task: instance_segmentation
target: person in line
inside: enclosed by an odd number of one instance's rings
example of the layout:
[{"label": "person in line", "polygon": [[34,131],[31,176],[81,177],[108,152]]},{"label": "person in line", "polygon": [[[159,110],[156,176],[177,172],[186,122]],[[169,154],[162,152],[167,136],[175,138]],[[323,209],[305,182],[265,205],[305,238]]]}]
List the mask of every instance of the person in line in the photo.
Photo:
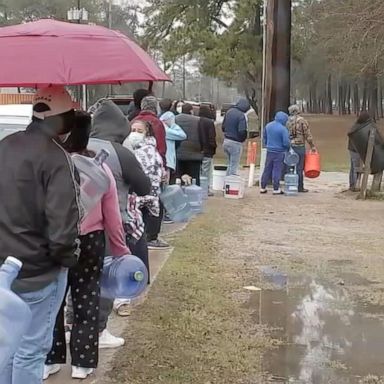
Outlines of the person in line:
[{"label": "person in line", "polygon": [[[140,196],[144,196],[149,194],[151,189],[151,184],[149,179],[145,174],[140,163],[138,162],[134,153],[122,145],[129,133],[130,129],[127,119],[118,107],[111,100],[103,100],[96,108],[93,116],[91,136],[88,146],[89,150],[97,153],[102,149],[108,150],[109,156],[105,162],[111,170],[116,181],[120,211],[123,223],[129,222],[130,218],[127,211],[129,194],[133,192]],[[115,348],[124,345],[124,339],[112,335],[107,328],[107,324],[108,318],[113,308],[113,301],[102,297],[100,301],[99,326],[99,348]],[[143,253],[148,252],[146,241],[144,234],[138,241],[137,246]]]},{"label": "person in line", "polygon": [[141,107],[141,111],[133,121],[137,120],[149,122],[152,126],[156,140],[157,146],[158,151],[162,157],[165,166],[166,164],[166,139],[165,128],[163,124],[158,117],[158,103],[157,99],[153,96],[146,96],[142,101]]},{"label": "person in line", "polygon": [[[148,244],[150,245],[154,235],[160,232],[161,221],[160,214],[160,201],[159,197],[161,192],[161,185],[165,175],[165,171],[162,159],[156,147],[156,140],[154,136],[154,131],[150,123],[145,121],[135,120],[132,125],[130,134],[124,143],[133,147],[136,156],[143,168],[145,173],[151,181],[151,192],[147,196],[139,197],[139,205],[143,213],[143,215]],[[148,259],[143,260],[149,272],[149,263]]]},{"label": "person in line", "polygon": [[243,151],[243,143],[247,140],[248,120],[246,113],[250,110],[250,102],[245,98],[241,98],[235,106],[229,109],[225,116],[222,127],[224,134],[224,141],[223,148],[228,158],[228,164],[227,175],[238,175],[240,166],[241,158]]},{"label": "person in line", "polygon": [[176,124],[176,120],[175,115],[171,112],[165,112],[159,119],[164,123],[166,132],[166,140],[167,150],[166,155],[167,167],[169,174],[169,184],[175,184],[176,176],[176,167],[177,163],[176,154],[176,143],[179,143],[187,139],[187,135],[180,126]]},{"label": "person in line", "polygon": [[212,117],[212,113],[210,109],[207,105],[201,105],[199,111],[200,122],[199,123],[199,129],[202,140],[202,147],[201,149],[204,156],[202,163],[201,172],[201,176],[208,177],[208,196],[212,196],[215,195],[211,192],[211,188],[213,177],[213,158],[216,153],[217,144],[216,141],[216,129],[214,121]]},{"label": "person in line", "polygon": [[193,115],[193,106],[190,104],[184,104],[182,108],[182,113],[176,116],[176,124],[180,126],[187,135],[187,139],[182,142],[181,143],[177,150],[177,177],[180,178],[184,175],[189,175],[191,178],[196,179],[197,185],[200,185],[200,178],[201,166],[203,158],[204,157],[202,151],[203,143],[202,138],[199,132],[199,126],[200,118]]},{"label": "person in line", "polygon": [[289,133],[286,127],[286,124],[288,120],[288,115],[283,112],[277,112],[274,121],[266,125],[263,136],[263,143],[267,150],[267,154],[264,172],[262,176],[260,193],[264,194],[267,193],[267,184],[272,178],[273,184],[273,195],[279,195],[284,193],[280,188],[280,181],[283,169],[285,153],[290,149],[290,140]]},{"label": "person in line", "polygon": [[131,121],[135,119],[139,114],[141,111],[141,103],[144,98],[150,95],[150,91],[146,89],[138,89],[134,92],[133,97],[133,101],[130,103],[128,113],[128,120]]},{"label": "person in line", "polygon": [[67,282],[68,268],[76,265],[79,254],[79,225],[82,214],[79,205],[79,188],[72,161],[62,146],[74,124],[75,114],[71,97],[63,87],[53,86],[38,90],[34,97],[32,122],[25,131],[11,135],[0,142],[0,162],[1,166],[0,193],[3,198],[0,208],[0,265],[8,255],[13,255],[23,262],[23,267],[13,286],[13,290],[27,303],[32,313],[32,321],[16,352],[0,375],[0,384],[42,384],[45,358],[52,345],[53,331],[56,317],[64,298]]},{"label": "person in line", "polygon": [[289,108],[289,118],[287,126],[289,130],[291,141],[291,146],[294,151],[298,154],[299,158],[299,162],[297,165],[297,173],[299,177],[299,192],[307,194],[308,190],[304,188],[304,171],[305,165],[306,143],[308,143],[311,149],[311,151],[316,152],[316,148],[314,142],[313,137],[311,133],[308,121],[304,119],[301,115],[300,107],[297,105],[291,105]]},{"label": "person in line", "polygon": [[[157,149],[162,158],[164,167],[166,167],[166,152],[167,150],[165,129],[164,125],[157,116],[158,106],[158,102],[156,98],[152,96],[148,96],[143,99],[140,114],[132,121],[144,121],[150,123],[152,127],[156,141]],[[152,221],[148,226],[147,236],[148,246],[149,250],[155,250],[168,249],[170,244],[160,239],[159,236],[161,229],[161,225],[164,214],[164,207],[160,201],[160,213],[159,217],[152,217],[148,220]]]},{"label": "person in line", "polygon": [[161,117],[164,114],[172,110],[173,104],[172,100],[170,99],[162,99],[159,104],[160,108],[160,112],[159,116]]},{"label": "person in line", "polygon": [[[103,168],[109,179],[110,186],[107,192],[103,195],[101,200],[84,218],[81,224],[81,252],[77,265],[69,269],[68,282],[68,287],[71,291],[71,296],[74,317],[71,330],[70,349],[72,360],[72,379],[84,379],[94,371],[98,364],[98,357],[100,281],[104,258],[106,252],[105,241],[105,233],[109,240],[111,254],[117,257],[130,254],[130,250],[126,245],[124,231],[119,206],[116,183],[112,173],[107,165],[103,163]],[[57,317],[52,347],[47,357],[44,375],[44,379],[55,373],[59,372],[61,365],[66,363],[66,349],[64,319],[65,299]],[[91,116],[82,112],[77,112],[76,118],[77,122],[68,139],[64,144],[64,148],[70,153],[76,153],[88,157],[94,157],[95,153],[87,150],[91,125]]]}]

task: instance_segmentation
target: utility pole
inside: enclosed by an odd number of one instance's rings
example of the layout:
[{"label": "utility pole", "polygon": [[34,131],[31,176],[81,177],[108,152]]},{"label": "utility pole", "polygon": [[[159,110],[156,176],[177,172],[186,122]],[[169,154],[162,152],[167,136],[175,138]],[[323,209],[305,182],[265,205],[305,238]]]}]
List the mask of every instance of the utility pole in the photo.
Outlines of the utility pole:
[{"label": "utility pole", "polygon": [[[287,113],[290,102],[290,83],[291,61],[291,16],[292,0],[264,0],[264,20],[263,43],[263,59],[262,104],[261,135],[266,124],[273,119],[276,112],[281,110]],[[264,148],[261,155],[260,169],[261,173],[263,172],[266,154],[266,150]]]},{"label": "utility pole", "polygon": [[[112,29],[112,0],[108,0],[108,28],[111,29]],[[109,92],[108,90],[109,96],[112,96],[113,91],[113,87],[111,83],[109,86]]]}]

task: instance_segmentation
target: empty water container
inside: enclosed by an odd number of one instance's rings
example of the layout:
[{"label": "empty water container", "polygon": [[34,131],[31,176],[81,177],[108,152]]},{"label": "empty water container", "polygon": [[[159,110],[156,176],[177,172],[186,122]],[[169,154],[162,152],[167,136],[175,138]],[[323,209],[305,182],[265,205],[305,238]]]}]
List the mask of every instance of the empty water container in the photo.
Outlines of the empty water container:
[{"label": "empty water container", "polygon": [[285,175],[284,181],[285,179],[285,186],[284,191],[285,195],[289,196],[293,196],[298,194],[299,176],[297,175],[294,167],[291,167],[289,171],[290,172]]},{"label": "empty water container", "polygon": [[299,156],[291,147],[289,151],[285,153],[284,162],[287,166],[291,167],[295,167],[299,162]]},{"label": "empty water container", "polygon": [[182,189],[180,185],[181,181],[180,179],[180,183],[176,185],[170,185],[166,186],[163,192],[161,193],[160,198],[164,206],[168,216],[175,222],[186,222],[191,218],[193,214],[190,206],[188,202],[187,198]]},{"label": "empty water container", "polygon": [[185,187],[184,191],[185,191],[186,196],[190,206],[193,213],[197,214],[202,213],[203,209],[203,189],[200,187],[196,185],[196,179],[192,179],[192,185]]},{"label": "empty water container", "polygon": [[13,257],[8,257],[0,268],[0,374],[18,348],[21,340],[28,328],[31,320],[31,313],[28,305],[18,296],[11,290],[11,285],[16,278],[22,266],[22,262]]},{"label": "empty water container", "polygon": [[203,199],[208,199],[209,195],[209,181],[208,177],[202,176],[200,176],[200,187],[202,188],[203,194]]},{"label": "empty water container", "polygon": [[109,155],[108,151],[102,149],[96,156],[94,159],[77,154],[72,155],[72,159],[80,175],[80,199],[86,214],[90,212],[95,205],[100,201],[102,197],[108,190],[110,186],[110,180],[102,166],[103,163]]},{"label": "empty water container", "polygon": [[146,266],[138,257],[131,255],[125,255],[127,256],[117,257],[117,258],[109,256],[104,259],[104,264],[101,279],[101,296],[104,297],[111,298],[132,299],[139,296],[146,288],[148,283],[148,272]]}]

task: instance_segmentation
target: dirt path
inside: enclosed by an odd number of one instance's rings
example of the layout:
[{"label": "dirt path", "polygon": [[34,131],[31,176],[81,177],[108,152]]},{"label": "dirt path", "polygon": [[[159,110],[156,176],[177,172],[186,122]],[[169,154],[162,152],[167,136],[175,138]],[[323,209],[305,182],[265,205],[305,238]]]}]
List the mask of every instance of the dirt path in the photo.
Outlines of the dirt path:
[{"label": "dirt path", "polygon": [[[384,341],[384,290],[382,254],[384,239],[381,235],[384,219],[382,202],[358,201],[341,191],[347,183],[347,174],[329,173],[316,182],[308,183],[311,193],[290,198],[258,195],[258,189],[248,190],[245,200],[232,201],[217,197],[210,200],[206,213],[192,222],[184,232],[170,238],[175,250],[152,287],[147,299],[132,315],[123,332],[128,344],[112,357],[112,368],[94,383],[167,384],[251,384],[272,382],[310,384],[383,383],[379,377],[384,374],[384,365],[381,358]],[[245,290],[245,286],[253,286],[254,291]]]}]

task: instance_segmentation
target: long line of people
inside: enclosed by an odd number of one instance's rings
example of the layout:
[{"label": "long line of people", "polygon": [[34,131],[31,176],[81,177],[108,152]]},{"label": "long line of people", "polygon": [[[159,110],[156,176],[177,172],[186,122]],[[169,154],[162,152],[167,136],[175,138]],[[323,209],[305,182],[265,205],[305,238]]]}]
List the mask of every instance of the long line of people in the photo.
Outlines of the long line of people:
[{"label": "long line of people", "polygon": [[[51,86],[37,91],[33,104],[33,119],[26,131],[12,135],[0,142],[0,163],[3,168],[0,191],[3,201],[0,210],[0,265],[9,254],[18,257],[24,266],[12,289],[27,303],[32,313],[32,322],[18,349],[5,370],[0,373],[0,383],[5,384],[41,384],[43,380],[58,372],[66,360],[66,338],[69,343],[73,378],[84,379],[98,367],[98,348],[115,348],[124,344],[124,339],[112,335],[107,329],[108,319],[114,307],[120,316],[128,316],[131,306],[130,301],[100,297],[100,282],[104,256],[111,255],[117,257],[131,253],[139,257],[150,270],[148,249],[164,249],[170,246],[159,238],[163,217],[163,208],[159,198],[162,186],[187,173],[198,181],[201,173],[209,178],[216,147],[215,125],[203,107],[199,116],[192,115],[192,106],[184,104],[180,113],[173,109],[171,100],[163,100],[160,112],[157,100],[145,90],[137,90],[130,115],[131,123],[111,100],[101,100],[92,107],[92,115],[75,111],[71,97],[63,87]],[[80,202],[80,177],[71,159],[71,153],[93,158],[102,149],[107,150],[109,155],[102,166],[109,179],[109,187],[97,205],[85,217]]]}]

